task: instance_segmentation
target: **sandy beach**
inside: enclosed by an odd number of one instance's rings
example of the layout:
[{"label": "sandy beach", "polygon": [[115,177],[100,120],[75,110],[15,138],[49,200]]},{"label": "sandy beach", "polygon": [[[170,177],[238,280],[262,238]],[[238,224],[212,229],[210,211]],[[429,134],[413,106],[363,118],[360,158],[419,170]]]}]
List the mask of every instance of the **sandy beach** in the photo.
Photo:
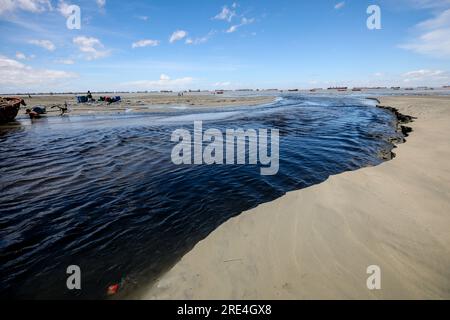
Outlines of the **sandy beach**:
[{"label": "sandy beach", "polygon": [[[450,155],[450,143],[448,137],[450,126],[450,97],[404,97],[381,97],[381,105],[394,107],[404,114],[418,118],[409,125],[414,129],[405,143],[398,146],[395,159],[377,166],[330,177],[326,182],[303,190],[292,192],[273,202],[262,205],[226,222],[199,244],[139,297],[145,299],[450,299],[450,293]],[[366,285],[367,267],[375,264],[381,268],[381,290],[369,291]]]},{"label": "sandy beach", "polygon": [[218,95],[210,93],[186,93],[181,97],[174,93],[146,93],[108,94],[93,94],[94,99],[98,100],[102,96],[121,96],[122,101],[110,104],[106,102],[94,102],[81,104],[77,103],[76,95],[34,95],[30,97],[26,96],[22,96],[28,106],[22,108],[19,115],[24,115],[26,109],[35,106],[45,106],[47,110],[47,116],[57,116],[60,114],[59,109],[50,107],[57,105],[62,106],[66,101],[70,109],[69,115],[115,114],[119,113],[132,112],[140,113],[147,112],[162,112],[169,111],[171,107],[197,108],[208,107],[218,107],[241,106],[243,105],[252,106],[273,102],[274,97],[268,96],[240,96]]}]

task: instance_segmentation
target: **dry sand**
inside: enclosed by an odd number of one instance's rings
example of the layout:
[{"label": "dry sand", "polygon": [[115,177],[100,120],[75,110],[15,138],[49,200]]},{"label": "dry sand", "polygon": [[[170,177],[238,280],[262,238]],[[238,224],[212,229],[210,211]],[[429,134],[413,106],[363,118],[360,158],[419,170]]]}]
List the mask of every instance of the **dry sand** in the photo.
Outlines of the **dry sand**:
[{"label": "dry sand", "polygon": [[94,94],[93,97],[98,100],[100,96],[114,96],[118,95],[122,98],[121,102],[108,105],[106,102],[98,102],[82,104],[78,104],[75,95],[38,95],[29,97],[24,95],[23,97],[28,107],[22,107],[20,114],[25,114],[25,109],[38,105],[47,106],[48,116],[56,116],[60,114],[58,109],[51,109],[52,106],[57,105],[61,106],[67,101],[70,111],[69,115],[113,114],[129,112],[162,112],[172,110],[168,107],[183,106],[187,108],[240,106],[244,105],[253,106],[273,102],[275,98],[272,96],[241,96],[215,95],[211,93],[187,93],[180,97],[175,93],[157,94],[149,93],[147,94]]},{"label": "dry sand", "polygon": [[[381,99],[382,104],[396,107],[403,113],[418,117],[410,126],[414,129],[406,144],[399,145],[396,158],[379,166],[333,176],[322,184],[288,194],[282,198],[254,209],[228,221],[199,244],[140,297],[146,299],[450,299],[450,160],[450,97],[392,97]],[[371,265],[380,265],[382,273],[382,290],[369,291],[366,286],[366,268]]]}]

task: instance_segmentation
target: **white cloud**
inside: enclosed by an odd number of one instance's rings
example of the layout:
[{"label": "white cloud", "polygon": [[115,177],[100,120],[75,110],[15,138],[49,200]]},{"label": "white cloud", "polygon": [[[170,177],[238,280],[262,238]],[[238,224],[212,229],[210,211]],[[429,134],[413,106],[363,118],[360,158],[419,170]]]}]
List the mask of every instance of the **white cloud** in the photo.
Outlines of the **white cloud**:
[{"label": "white cloud", "polygon": [[191,45],[196,45],[200,44],[205,43],[209,40],[209,37],[205,36],[206,37],[194,38],[195,39],[188,38],[185,43]]},{"label": "white cloud", "polygon": [[60,84],[60,80],[65,80],[77,77],[77,75],[73,73],[62,71],[42,69],[36,69],[17,61],[0,55],[0,85],[9,88],[15,88],[24,90],[24,86],[31,87]]},{"label": "white cloud", "polygon": [[[212,19],[219,20],[224,20],[229,22],[236,16],[236,12],[234,10],[230,9],[226,6],[225,6],[221,9],[223,10]],[[236,9],[237,5],[235,2],[232,7]]]},{"label": "white cloud", "polygon": [[34,13],[40,13],[48,10],[52,10],[52,6],[50,0],[0,0],[0,14],[7,12],[11,12],[17,10],[22,10]]},{"label": "white cloud", "polygon": [[226,32],[228,33],[232,33],[236,32],[239,27],[239,25],[235,25],[231,26],[229,29],[228,28]]},{"label": "white cloud", "polygon": [[407,3],[413,7],[419,9],[429,9],[440,8],[445,7],[450,5],[450,0],[404,0],[402,1]]},{"label": "white cloud", "polygon": [[337,3],[334,7],[335,10],[338,10],[344,7],[345,5],[345,1],[344,1]]},{"label": "white cloud", "polygon": [[187,36],[189,34],[186,31],[182,30],[176,30],[171,36],[169,40],[171,44],[177,41],[181,40]]},{"label": "white cloud", "polygon": [[[439,87],[449,84],[450,78],[450,73],[444,70],[425,68],[415,70],[402,73],[379,72],[370,75],[363,80],[355,80],[351,81],[354,86],[367,86],[371,87],[378,86],[401,86],[405,87],[407,86],[416,87],[420,86]],[[352,85],[350,83],[346,85]]]},{"label": "white cloud", "polygon": [[67,18],[72,14],[72,10],[70,8],[71,5],[66,3],[64,0],[60,0],[58,4],[58,8],[57,9],[61,14],[62,15]]},{"label": "white cloud", "polygon": [[93,60],[109,56],[110,51],[104,50],[104,46],[99,39],[91,37],[80,36],[73,39],[73,43],[78,46],[79,49],[84,55],[87,60]]},{"label": "white cloud", "polygon": [[450,9],[447,9],[440,14],[433,18],[422,22],[417,25],[418,28],[427,29],[432,29],[444,27],[449,27],[450,25]]},{"label": "white cloud", "polygon": [[186,39],[186,44],[195,45],[205,43],[215,34],[216,34],[216,32],[215,30],[211,30],[207,35],[202,37],[196,38],[190,38]]},{"label": "white cloud", "polygon": [[421,35],[418,39],[416,39],[412,42],[401,46],[402,48],[414,51],[418,53],[435,57],[450,58],[450,28],[445,29],[440,29],[431,31]]},{"label": "white cloud", "polygon": [[138,48],[145,47],[149,46],[154,47],[158,46],[160,43],[161,42],[157,40],[145,39],[143,40],[142,40],[135,42],[132,44],[132,48]]},{"label": "white cloud", "polygon": [[440,70],[433,70],[423,69],[421,70],[411,71],[403,74],[402,77],[404,82],[409,83],[415,82],[424,83],[431,83],[429,82],[436,83],[441,83],[445,82],[449,80],[449,74],[444,71]]},{"label": "white cloud", "polygon": [[226,29],[226,33],[233,33],[237,31],[240,27],[251,24],[252,23],[256,20],[252,19],[248,19],[244,17],[241,19],[241,23],[236,25],[231,26],[227,31]]},{"label": "white cloud", "polygon": [[25,60],[27,59],[26,55],[20,52],[17,52],[15,56],[16,56],[17,59],[21,60]]},{"label": "white cloud", "polygon": [[30,40],[29,43],[40,47],[45,49],[49,51],[53,51],[57,48],[56,47],[50,40]]},{"label": "white cloud", "polygon": [[30,60],[35,58],[35,56],[36,55],[32,54],[28,56],[25,54],[21,52],[16,52],[16,56],[15,54],[16,59],[21,60]]},{"label": "white cloud", "polygon": [[147,16],[138,16],[137,18],[144,21],[148,21],[149,19],[149,17]]},{"label": "white cloud", "polygon": [[58,59],[60,60],[56,60],[55,63],[67,65],[71,65],[75,64],[75,61],[71,59]]},{"label": "white cloud", "polygon": [[[223,20],[226,21],[230,23],[234,18],[239,19],[240,19],[240,23],[236,23],[232,25],[224,32],[229,33],[234,33],[241,27],[252,23],[256,20],[247,18],[242,15],[237,13],[238,4],[236,2],[232,4],[231,9],[227,6],[223,7],[221,12],[211,19],[219,20]],[[194,41],[189,41],[190,44]]]},{"label": "white cloud", "polygon": [[167,74],[161,74],[159,80],[146,80],[136,81],[124,83],[121,85],[130,88],[130,90],[159,90],[163,89],[170,90],[174,90],[187,89],[189,85],[191,85],[195,80],[191,77],[187,77],[175,79],[171,79]]},{"label": "white cloud", "polygon": [[96,0],[96,2],[98,6],[100,9],[104,8],[106,4],[106,0]]},{"label": "white cloud", "polygon": [[217,82],[212,85],[213,87],[218,88],[227,88],[231,86],[231,82],[225,81],[227,82]]},{"label": "white cloud", "polygon": [[416,27],[418,34],[415,39],[413,39],[406,43],[400,45],[401,48],[412,51],[417,53],[434,57],[450,58],[450,8],[440,13],[433,18],[419,23]]},{"label": "white cloud", "polygon": [[10,0],[0,0],[0,14],[3,14],[1,13],[12,11],[16,9],[16,5]]}]

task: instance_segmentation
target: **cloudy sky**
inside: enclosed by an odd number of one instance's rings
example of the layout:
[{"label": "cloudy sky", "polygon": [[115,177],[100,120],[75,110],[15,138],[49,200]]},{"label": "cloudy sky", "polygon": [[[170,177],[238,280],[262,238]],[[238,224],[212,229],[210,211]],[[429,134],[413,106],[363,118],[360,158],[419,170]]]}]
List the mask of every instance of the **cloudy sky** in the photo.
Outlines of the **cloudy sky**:
[{"label": "cloudy sky", "polygon": [[[126,90],[269,88],[305,88],[338,85],[374,86],[379,85],[418,86],[429,85],[438,86],[450,84],[450,0],[380,0],[376,1],[352,0],[341,1],[323,0],[307,1],[279,0],[244,0],[240,1],[206,0],[187,1],[183,0],[0,0],[0,93],[24,92]],[[369,30],[366,25],[368,5],[380,5],[382,30]],[[67,29],[66,22],[71,13],[69,5],[78,5],[81,10],[81,30]]]}]

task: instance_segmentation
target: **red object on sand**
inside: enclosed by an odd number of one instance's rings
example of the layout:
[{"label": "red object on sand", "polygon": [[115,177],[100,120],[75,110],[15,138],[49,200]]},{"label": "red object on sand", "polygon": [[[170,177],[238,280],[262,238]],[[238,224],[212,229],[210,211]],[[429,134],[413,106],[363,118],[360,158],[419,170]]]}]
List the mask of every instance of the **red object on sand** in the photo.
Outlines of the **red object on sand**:
[{"label": "red object on sand", "polygon": [[118,292],[119,288],[119,284],[115,284],[110,286],[109,285],[107,292],[108,295],[110,296],[114,295]]}]

